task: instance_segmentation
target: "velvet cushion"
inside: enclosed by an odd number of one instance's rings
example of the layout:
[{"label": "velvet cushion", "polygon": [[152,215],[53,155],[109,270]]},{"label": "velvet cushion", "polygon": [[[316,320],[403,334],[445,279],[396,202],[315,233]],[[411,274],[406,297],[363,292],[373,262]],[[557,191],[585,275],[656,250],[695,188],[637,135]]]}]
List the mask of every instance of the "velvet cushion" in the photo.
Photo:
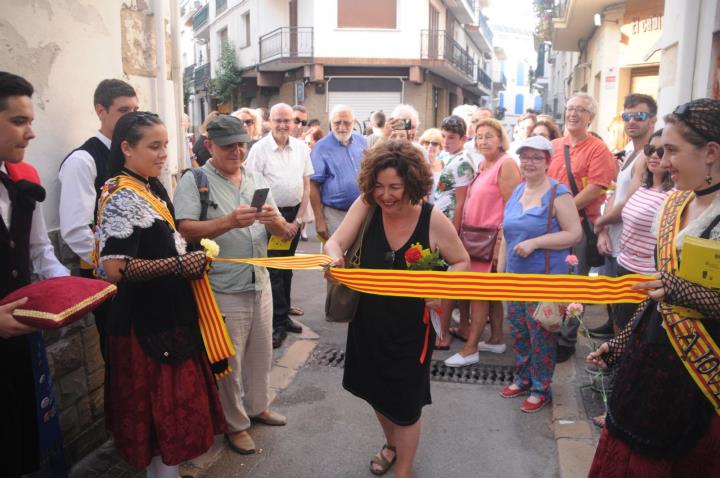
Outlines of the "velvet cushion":
[{"label": "velvet cushion", "polygon": [[33,283],[16,290],[1,300],[0,306],[28,296],[28,301],[13,312],[15,319],[24,324],[41,329],[50,329],[62,327],[79,319],[113,296],[117,290],[116,286],[105,281],[72,276],[53,278]]}]

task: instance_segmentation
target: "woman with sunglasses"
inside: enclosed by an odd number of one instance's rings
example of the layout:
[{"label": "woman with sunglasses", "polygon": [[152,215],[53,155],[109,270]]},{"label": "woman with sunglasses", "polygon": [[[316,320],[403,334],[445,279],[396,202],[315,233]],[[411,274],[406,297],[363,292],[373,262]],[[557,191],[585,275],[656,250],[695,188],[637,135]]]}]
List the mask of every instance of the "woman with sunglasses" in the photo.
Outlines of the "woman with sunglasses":
[{"label": "woman with sunglasses", "polygon": [[[436,189],[441,173],[444,167],[444,163],[442,160],[443,153],[442,144],[442,134],[440,130],[436,128],[431,128],[424,131],[419,141],[421,146],[425,149],[433,176],[433,186],[432,191]],[[432,192],[429,194],[429,201],[432,202]]]},{"label": "woman with sunglasses", "polygon": [[262,122],[262,118],[257,113],[257,111],[246,107],[242,107],[231,114],[242,121],[251,139],[247,146],[247,151],[249,152],[251,148],[261,137],[258,127]]},{"label": "woman with sunglasses", "polygon": [[167,158],[168,132],[156,114],[134,111],[122,117],[115,127],[109,161],[110,180],[105,183],[99,200],[96,236],[100,275],[117,284],[118,292],[110,307],[106,328],[107,332],[105,394],[106,427],[112,433],[119,456],[136,468],[147,468],[148,477],[178,477],[177,465],[202,454],[213,445],[215,435],[225,432],[226,425],[216,383],[207,360],[199,330],[196,306],[189,280],[201,277],[205,272],[207,261],[204,251],[185,253],[185,244],[175,227],[173,207],[166,191],[158,179]]},{"label": "woman with sunglasses", "polygon": [[669,193],[655,221],[657,225],[657,279],[639,284],[635,288],[646,291],[648,299],[640,304],[624,330],[614,339],[602,345],[586,358],[589,363],[616,368],[615,386],[609,404],[605,428],[602,433],[590,472],[591,477],[623,477],[627,476],[678,477],[716,476],[720,467],[720,390],[720,292],[683,279],[679,274],[690,236],[718,241],[720,236],[720,100],[700,99],[682,105],[664,119],[666,125],[662,134],[662,166],[668,170],[677,190]]}]

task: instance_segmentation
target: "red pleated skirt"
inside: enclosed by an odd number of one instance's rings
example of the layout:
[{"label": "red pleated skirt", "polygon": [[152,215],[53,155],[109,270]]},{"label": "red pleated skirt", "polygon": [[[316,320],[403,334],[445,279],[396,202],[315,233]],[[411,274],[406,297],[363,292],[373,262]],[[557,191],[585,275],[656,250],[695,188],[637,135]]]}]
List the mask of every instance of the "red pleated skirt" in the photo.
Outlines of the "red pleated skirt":
[{"label": "red pleated skirt", "polygon": [[112,433],[118,454],[131,465],[137,468],[146,468],[154,456],[160,456],[166,465],[175,465],[201,455],[213,445],[214,435],[226,432],[226,425],[215,379],[202,352],[178,364],[163,364],[149,357],[142,349],[135,335],[124,337],[108,336],[108,355],[109,369],[106,379],[105,400],[106,422],[108,430]]},{"label": "red pleated skirt", "polygon": [[720,416],[714,415],[711,421],[710,428],[693,449],[686,453],[673,459],[663,459],[651,458],[634,452],[621,440],[610,435],[607,428],[603,429],[589,474],[589,478],[715,478],[720,477]]}]

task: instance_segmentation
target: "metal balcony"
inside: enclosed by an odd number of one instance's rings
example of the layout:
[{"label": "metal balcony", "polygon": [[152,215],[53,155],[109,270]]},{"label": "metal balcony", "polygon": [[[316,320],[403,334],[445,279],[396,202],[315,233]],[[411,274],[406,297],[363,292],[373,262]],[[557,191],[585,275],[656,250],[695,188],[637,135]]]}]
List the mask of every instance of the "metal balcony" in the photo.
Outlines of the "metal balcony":
[{"label": "metal balcony", "polygon": [[184,68],[183,73],[183,78],[184,82],[192,82],[194,79],[195,63]]},{"label": "metal balcony", "polygon": [[455,69],[462,73],[467,78],[474,79],[475,75],[474,70],[476,66],[473,59],[466,50],[458,43],[444,30],[421,30],[421,59],[448,63]]},{"label": "metal balcony", "polygon": [[196,90],[207,88],[208,83],[211,77],[211,73],[210,62],[205,64],[195,69],[194,74],[194,85]]},{"label": "metal balcony", "polygon": [[260,64],[278,60],[291,63],[295,60],[310,59],[314,56],[313,43],[313,27],[282,27],[260,37],[259,43],[260,57]]},{"label": "metal balcony", "polygon": [[482,85],[486,89],[491,92],[492,88],[492,79],[482,67],[478,65],[477,68],[477,79],[478,83]]},{"label": "metal balcony", "polygon": [[209,5],[207,4],[196,12],[192,18],[193,31],[196,31],[202,27],[207,23],[209,15]]}]

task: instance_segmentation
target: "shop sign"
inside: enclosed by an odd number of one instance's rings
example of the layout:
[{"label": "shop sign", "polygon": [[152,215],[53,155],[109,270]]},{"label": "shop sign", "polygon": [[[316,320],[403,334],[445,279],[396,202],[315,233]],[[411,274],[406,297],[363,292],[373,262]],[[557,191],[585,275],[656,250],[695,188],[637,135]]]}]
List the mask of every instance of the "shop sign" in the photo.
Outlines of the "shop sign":
[{"label": "shop sign", "polygon": [[631,25],[632,25],[632,34],[634,35],[656,31],[661,31],[663,26],[663,16],[654,16],[642,19],[637,17],[633,18]]}]

